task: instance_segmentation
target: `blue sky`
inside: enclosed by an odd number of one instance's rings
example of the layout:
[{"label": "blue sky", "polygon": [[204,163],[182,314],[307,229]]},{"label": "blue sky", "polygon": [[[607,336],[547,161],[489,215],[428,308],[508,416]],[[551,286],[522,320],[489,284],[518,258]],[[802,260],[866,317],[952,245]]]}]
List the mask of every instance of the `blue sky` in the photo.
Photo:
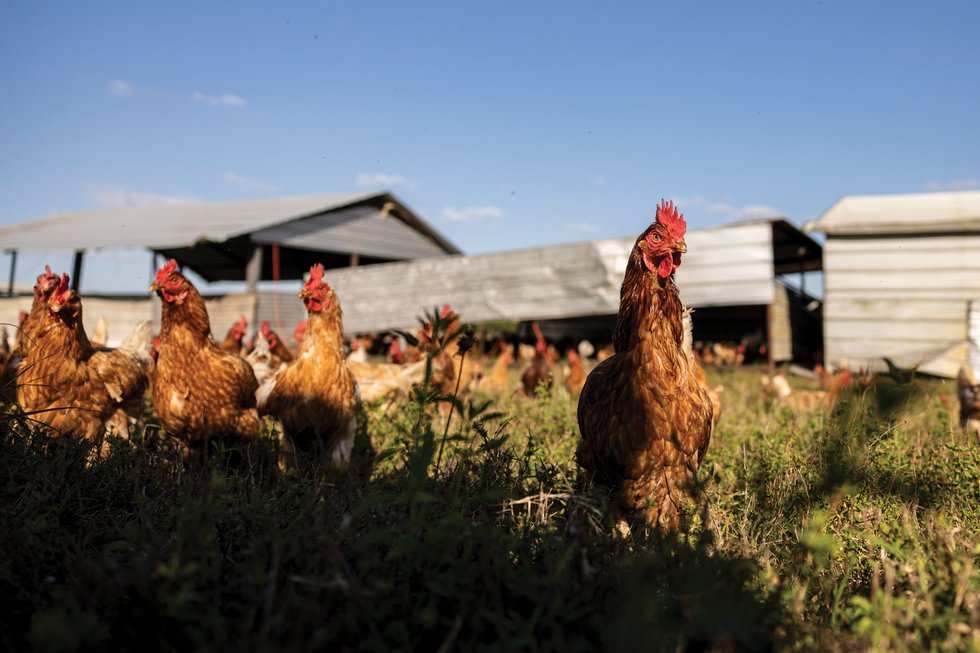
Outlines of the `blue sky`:
[{"label": "blue sky", "polygon": [[[185,3],[6,3],[0,13],[0,149],[0,225],[59,212],[185,200],[216,200],[388,188],[469,253],[638,233],[661,197],[676,199],[692,228],[754,217],[782,215],[799,224],[820,214],[842,195],[980,188],[980,2],[703,2],[699,3],[447,2]],[[143,253],[117,252],[97,256],[82,287],[144,289],[149,263]],[[29,283],[50,253],[23,253],[17,280]],[[0,255],[0,279],[6,279],[6,258]]]}]

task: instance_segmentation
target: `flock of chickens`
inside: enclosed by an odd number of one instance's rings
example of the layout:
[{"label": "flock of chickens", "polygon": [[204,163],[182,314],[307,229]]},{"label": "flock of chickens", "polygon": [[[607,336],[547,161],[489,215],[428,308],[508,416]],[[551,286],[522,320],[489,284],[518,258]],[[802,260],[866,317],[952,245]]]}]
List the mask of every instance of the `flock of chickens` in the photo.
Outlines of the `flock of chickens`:
[{"label": "flock of chickens", "polygon": [[[107,432],[125,437],[143,410],[144,392],[150,390],[152,409],[164,431],[191,453],[214,441],[245,443],[260,437],[264,415],[277,421],[287,456],[342,473],[348,467],[363,402],[404,396],[422,378],[431,359],[430,383],[438,396],[478,390],[506,394],[516,350],[500,343],[478,349],[483,355],[453,357],[429,324],[411,347],[396,339],[390,342],[387,363],[367,362],[366,351],[373,344],[358,337],[351,340],[349,356],[345,351],[340,300],[324,279],[324,266],[314,264],[299,294],[309,317],[293,334],[300,346],[293,351],[264,323],[250,351],[244,345],[247,326],[244,316],[220,343],[213,340],[208,313],[200,293],[172,260],[158,270],[150,288],[162,300],[161,329],[157,338],[146,321],[117,348],[110,349],[89,340],[82,323],[82,303],[65,273],[59,277],[48,268],[37,277],[32,308],[23,319],[16,349],[0,359],[0,388],[15,389],[18,405],[29,420],[63,434],[95,440],[103,453]],[[696,351],[692,341],[691,311],[682,304],[673,276],[686,250],[684,218],[670,201],[658,206],[655,220],[637,239],[627,265],[611,350],[599,351],[599,364],[588,374],[583,362],[592,349],[569,350],[564,385],[579,398],[577,462],[593,480],[609,488],[621,517],[663,527],[674,527],[692,496],[696,473],[705,455],[721,409],[720,388],[709,389],[700,358],[705,355],[738,363],[739,349]],[[762,377],[765,392],[802,410],[830,407],[853,377],[846,372],[822,376],[824,391],[793,392],[782,376]],[[555,384],[557,355],[535,323],[535,341],[517,391],[533,398],[538,388]],[[960,396],[965,425],[980,426],[980,385],[961,374]],[[445,306],[441,316],[452,336],[461,330],[458,316]]]}]

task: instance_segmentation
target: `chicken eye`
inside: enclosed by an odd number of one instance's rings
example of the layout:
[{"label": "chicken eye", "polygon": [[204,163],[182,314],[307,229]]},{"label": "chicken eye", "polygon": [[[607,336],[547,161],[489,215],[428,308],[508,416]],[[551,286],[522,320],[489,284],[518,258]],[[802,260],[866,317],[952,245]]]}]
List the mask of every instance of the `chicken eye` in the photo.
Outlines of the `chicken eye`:
[{"label": "chicken eye", "polygon": [[651,232],[650,237],[651,235],[651,239],[655,242],[659,242],[661,241],[661,237],[659,233],[655,232]]},{"label": "chicken eye", "polygon": [[170,282],[175,284],[178,282],[178,278],[177,275],[172,275],[169,280]]}]

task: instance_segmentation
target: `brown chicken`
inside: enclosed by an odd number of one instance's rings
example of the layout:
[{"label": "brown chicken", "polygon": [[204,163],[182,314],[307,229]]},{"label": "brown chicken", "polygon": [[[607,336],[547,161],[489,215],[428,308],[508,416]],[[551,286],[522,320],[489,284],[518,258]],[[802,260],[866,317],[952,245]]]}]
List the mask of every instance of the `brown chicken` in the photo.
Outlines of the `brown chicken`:
[{"label": "brown chicken", "polygon": [[8,356],[0,378],[0,399],[15,401],[19,379],[30,372],[24,365],[27,355],[35,345],[35,333],[41,325],[48,324],[47,316],[48,312],[47,302],[51,294],[59,284],[60,278],[51,272],[50,266],[45,265],[45,272],[39,275],[34,286],[34,297],[30,312],[21,311],[19,317],[19,327],[15,345]]},{"label": "brown chicken", "polygon": [[478,388],[482,391],[493,394],[502,395],[506,393],[510,385],[510,366],[514,361],[513,349],[509,346],[505,345],[493,365],[489,373],[484,376],[479,382]]},{"label": "brown chicken", "polygon": [[684,238],[687,223],[670,202],[659,205],[655,221],[637,239],[629,259],[621,291],[621,302],[613,337],[616,353],[600,364],[589,375],[579,401],[577,414],[582,438],[577,449],[577,461],[596,482],[611,489],[616,506],[629,519],[639,519],[653,526],[675,527],[684,504],[691,497],[696,473],[708,447],[712,430],[713,408],[706,389],[684,348],[684,310],[673,276],[686,249]]},{"label": "brown chicken", "polygon": [[179,272],[176,261],[172,259],[157,272],[150,289],[162,299],[161,327],[156,366],[152,382],[152,397],[154,410],[166,432],[186,447],[199,448],[208,440],[249,441],[258,437],[261,427],[256,407],[257,382],[250,366],[239,356],[223,351],[212,339],[208,313],[199,292],[190,281]]},{"label": "brown chicken", "polygon": [[59,284],[60,278],[52,272],[50,266],[45,265],[45,272],[39,275],[34,286],[34,296],[31,309],[23,319],[17,340],[17,344],[12,354],[12,358],[25,358],[32,344],[34,334],[39,327],[48,323],[46,319],[48,311],[47,302],[51,294]]},{"label": "brown chicken", "polygon": [[770,397],[800,413],[811,413],[819,411],[831,411],[836,405],[842,393],[853,381],[853,375],[847,370],[841,370],[835,374],[826,373],[820,368],[817,372],[825,389],[819,390],[793,389],[785,377],[779,372],[771,378],[764,374],[760,380],[763,391]]},{"label": "brown chicken", "polygon": [[273,369],[278,369],[283,363],[289,363],[293,361],[293,355],[285,344],[275,331],[271,329],[269,321],[263,321],[260,327],[260,335],[268,343]]},{"label": "brown chicken", "polygon": [[243,342],[247,327],[247,320],[245,315],[241,315],[240,319],[230,327],[224,339],[221,343],[220,348],[225,351],[232,354],[241,355],[243,347]]},{"label": "brown chicken", "polygon": [[521,376],[522,389],[525,396],[535,398],[538,386],[543,385],[550,391],[553,384],[553,377],[552,368],[549,358],[548,346],[539,326],[536,322],[531,324],[536,337],[535,354],[530,364]]},{"label": "brown chicken", "polygon": [[[459,317],[448,305],[444,305],[441,311],[440,318],[449,321],[444,334],[433,335],[435,328],[432,320],[423,327],[418,348],[424,356],[432,357],[432,372],[430,380],[430,387],[439,395],[448,396],[455,392],[457,377],[457,369],[452,356],[449,351],[452,338],[462,329]],[[407,350],[405,360],[409,362],[412,358],[411,352]],[[461,384],[464,379],[460,378],[460,390],[461,394],[467,389]]]},{"label": "brown chicken", "polygon": [[34,346],[30,347],[25,362],[27,373],[18,386],[17,397],[21,406],[33,419],[50,426],[58,435],[73,436],[96,441],[104,454],[103,437],[107,430],[126,438],[129,434],[129,419],[138,417],[147,383],[146,368],[136,353],[120,349],[97,349],[90,343],[82,323],[82,304],[77,294],[69,288],[68,274],[64,274],[47,301],[47,312],[34,327]]},{"label": "brown chicken", "polygon": [[587,376],[580,356],[575,350],[568,350],[568,358],[569,372],[565,380],[566,387],[573,396],[580,395],[586,381]]},{"label": "brown chicken", "polygon": [[357,415],[361,406],[356,378],[346,366],[343,343],[342,311],[338,297],[323,278],[323,265],[317,264],[311,268],[309,277],[299,294],[308,312],[308,324],[297,359],[263,385],[258,394],[259,411],[280,419],[283,426],[283,439],[287,454],[295,460],[299,456],[319,462],[322,467],[343,471],[349,464],[357,428]]},{"label": "brown chicken", "polygon": [[957,377],[958,395],[960,406],[960,426],[973,434],[980,434],[980,385],[976,381],[970,369],[962,366]]}]

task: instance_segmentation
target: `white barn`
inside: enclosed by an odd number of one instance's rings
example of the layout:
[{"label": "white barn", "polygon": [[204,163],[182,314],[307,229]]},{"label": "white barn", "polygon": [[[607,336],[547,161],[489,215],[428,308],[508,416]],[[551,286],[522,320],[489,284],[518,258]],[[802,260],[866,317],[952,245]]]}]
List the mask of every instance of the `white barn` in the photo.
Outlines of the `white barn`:
[{"label": "white barn", "polygon": [[[805,230],[826,233],[824,248],[824,329],[825,359],[828,364],[884,369],[883,357],[891,357],[899,366],[918,366],[921,372],[952,378],[970,356],[970,304],[980,297],[980,192],[935,193],[842,197],[817,220],[807,224]],[[980,327],[973,325],[973,334],[980,332]]]}]

